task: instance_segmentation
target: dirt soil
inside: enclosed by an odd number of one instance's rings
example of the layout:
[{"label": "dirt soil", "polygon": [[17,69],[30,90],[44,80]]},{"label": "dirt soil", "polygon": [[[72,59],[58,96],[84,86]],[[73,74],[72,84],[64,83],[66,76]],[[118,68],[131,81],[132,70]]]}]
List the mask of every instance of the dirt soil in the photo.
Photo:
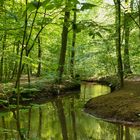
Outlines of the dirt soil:
[{"label": "dirt soil", "polygon": [[85,107],[85,111],[97,117],[99,117],[105,120],[112,122],[122,123],[130,125],[140,125],[140,77],[136,77],[130,77],[127,79],[126,79],[124,83],[124,87],[122,89],[118,90],[106,95],[99,96],[95,98],[91,99],[86,103]]}]

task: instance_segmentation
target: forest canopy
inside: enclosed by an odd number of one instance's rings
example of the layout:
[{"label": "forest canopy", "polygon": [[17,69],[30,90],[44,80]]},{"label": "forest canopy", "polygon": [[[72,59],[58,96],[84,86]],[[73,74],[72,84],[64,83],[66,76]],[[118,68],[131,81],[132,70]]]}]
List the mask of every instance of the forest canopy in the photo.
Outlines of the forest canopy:
[{"label": "forest canopy", "polygon": [[103,1],[103,0],[94,1],[88,0],[10,0],[1,0],[0,9],[0,82],[6,82],[15,79],[17,87],[19,81],[22,74],[28,75],[28,78],[33,75],[56,79],[60,82],[63,78],[70,79],[78,75],[83,78],[94,76],[116,75],[117,73],[121,83],[124,75],[127,75],[133,73],[138,75],[140,66],[139,62],[140,42],[140,4],[138,0],[124,1],[116,0],[112,1],[108,0]]}]

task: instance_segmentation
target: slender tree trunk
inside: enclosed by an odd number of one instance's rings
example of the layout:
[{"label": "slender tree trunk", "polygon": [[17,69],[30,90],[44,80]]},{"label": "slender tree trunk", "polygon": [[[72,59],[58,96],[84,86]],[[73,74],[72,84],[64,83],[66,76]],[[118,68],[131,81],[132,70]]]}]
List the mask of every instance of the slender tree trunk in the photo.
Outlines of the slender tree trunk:
[{"label": "slender tree trunk", "polygon": [[[16,81],[15,88],[17,91],[17,130],[19,131],[19,135],[22,137],[20,129],[20,114],[19,109],[20,95],[20,78],[22,73],[21,69],[22,71],[22,61],[23,59],[24,45],[26,37],[27,23],[27,15],[25,18],[25,23],[24,32],[22,44],[20,55],[19,65],[18,66],[17,77]],[[28,0],[26,0],[26,14],[27,12],[27,6]]]},{"label": "slender tree trunk", "polygon": [[38,36],[38,60],[39,60],[38,64],[37,73],[37,77],[39,77],[41,73],[41,59],[42,51],[41,47],[40,36]]},{"label": "slender tree trunk", "polygon": [[[7,32],[5,30],[4,32],[2,42],[2,54],[0,62],[0,81],[4,80],[3,79],[4,73],[4,52],[6,45]],[[5,17],[3,24],[3,29],[5,27],[7,20],[6,22],[6,18]],[[3,3],[1,7],[5,10],[4,0]],[[6,12],[5,15],[6,17]]]},{"label": "slender tree trunk", "polygon": [[[17,72],[17,70],[18,62],[16,61],[14,65],[14,70],[13,68],[12,74],[10,79],[12,80],[15,76]],[[20,42],[19,40],[18,43],[16,50],[16,55],[19,55]]]},{"label": "slender tree trunk", "polygon": [[60,55],[58,67],[58,83],[61,83],[63,73],[64,69],[65,62],[66,52],[67,45],[68,31],[68,23],[70,16],[70,11],[68,9],[69,0],[66,0],[66,4],[65,9],[66,9],[64,17],[64,20],[62,32],[61,38],[62,36],[61,42],[61,46]]},{"label": "slender tree trunk", "polygon": [[132,73],[130,66],[129,51],[129,40],[130,32],[129,21],[129,17],[128,13],[124,13],[124,27],[125,39],[124,54],[124,74],[127,75]]},{"label": "slender tree trunk", "polygon": [[[37,17],[38,10],[39,6],[36,10],[32,23],[29,35],[28,39],[26,41],[26,55],[28,58],[29,55],[29,51],[28,53],[29,49],[28,44],[29,44],[33,30],[34,25],[36,17]],[[28,84],[30,88],[30,81],[31,83],[30,74],[30,66],[31,65],[27,64],[27,68],[28,80]],[[40,2],[40,1],[39,0],[39,2]],[[27,14],[26,13],[26,15],[27,15]]]},{"label": "slender tree trunk", "polygon": [[4,71],[4,52],[6,44],[6,31],[4,34],[2,45],[2,54],[0,64],[0,81],[3,81]]},{"label": "slender tree trunk", "polygon": [[4,60],[4,81],[7,81],[8,79],[8,62],[6,57]]},{"label": "slender tree trunk", "polygon": [[[2,55],[0,59],[0,81],[2,81],[3,76],[2,78],[3,74],[3,51],[4,49],[2,44],[2,48],[1,52],[2,50]],[[4,3],[4,2],[3,0],[0,4],[0,8],[3,9]],[[0,15],[0,18],[2,18],[2,15]],[[3,38],[1,40],[3,43]]]},{"label": "slender tree trunk", "polygon": [[74,7],[74,11],[73,24],[73,34],[72,43],[71,56],[71,77],[74,78],[74,66],[75,54],[75,50],[76,36],[76,3]]},{"label": "slender tree trunk", "polygon": [[116,14],[116,50],[117,60],[118,74],[118,78],[120,83],[120,87],[123,87],[124,80],[123,79],[123,67],[122,62],[121,47],[121,12],[120,3],[121,5],[120,0],[116,0],[115,2]]},{"label": "slender tree trunk", "polygon": [[31,65],[27,64],[27,69],[28,81],[28,85],[30,88],[31,77],[30,79],[31,75],[30,70],[30,66]]}]

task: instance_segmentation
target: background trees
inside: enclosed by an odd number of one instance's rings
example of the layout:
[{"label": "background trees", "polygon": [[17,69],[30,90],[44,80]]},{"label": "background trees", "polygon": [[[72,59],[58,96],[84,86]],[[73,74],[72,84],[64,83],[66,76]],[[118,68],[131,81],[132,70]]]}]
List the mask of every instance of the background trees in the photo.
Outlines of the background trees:
[{"label": "background trees", "polygon": [[[83,2],[76,0],[40,0],[36,1],[28,0],[25,1],[19,0],[6,1],[2,0],[0,7],[0,73],[0,82],[15,80],[18,82],[22,74],[27,74],[29,83],[30,83],[30,76],[34,75],[56,79],[60,81],[63,79],[74,78],[77,74],[84,78],[92,76],[114,75],[118,72],[122,82],[123,74],[126,75],[132,72],[135,74],[139,74],[139,31],[139,1],[130,1],[132,2],[124,1],[117,3],[120,1],[115,1],[115,3],[108,1],[99,1],[93,2],[89,0]],[[116,56],[116,47],[118,50]],[[117,67],[117,63],[121,65]],[[116,9],[120,7],[120,10]]]}]

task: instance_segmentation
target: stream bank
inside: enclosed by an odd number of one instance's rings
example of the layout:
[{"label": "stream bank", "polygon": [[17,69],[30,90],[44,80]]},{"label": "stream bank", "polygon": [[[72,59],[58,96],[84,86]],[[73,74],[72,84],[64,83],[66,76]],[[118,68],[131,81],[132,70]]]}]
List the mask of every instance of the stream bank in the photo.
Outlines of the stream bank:
[{"label": "stream bank", "polygon": [[[23,77],[21,80],[21,84],[20,101],[21,104],[27,104],[27,105],[34,102],[35,103],[40,103],[57,97],[62,96],[68,95],[71,93],[75,93],[75,91],[80,91],[80,81],[76,80],[66,80],[64,81],[60,84],[58,84],[52,80],[44,79],[40,79],[32,77],[32,81],[29,86],[27,77]],[[14,87],[14,83],[10,83],[1,84],[0,87],[0,108],[1,110],[4,106],[5,107],[7,108],[10,104],[16,104],[16,93],[12,92],[15,90]]]},{"label": "stream bank", "polygon": [[115,91],[109,94],[96,97],[89,100],[85,105],[85,111],[90,114],[97,117],[107,120],[107,121],[120,123],[134,125],[140,125],[140,78],[138,77],[134,78],[129,78],[124,81],[124,86],[122,89],[118,90]]}]

